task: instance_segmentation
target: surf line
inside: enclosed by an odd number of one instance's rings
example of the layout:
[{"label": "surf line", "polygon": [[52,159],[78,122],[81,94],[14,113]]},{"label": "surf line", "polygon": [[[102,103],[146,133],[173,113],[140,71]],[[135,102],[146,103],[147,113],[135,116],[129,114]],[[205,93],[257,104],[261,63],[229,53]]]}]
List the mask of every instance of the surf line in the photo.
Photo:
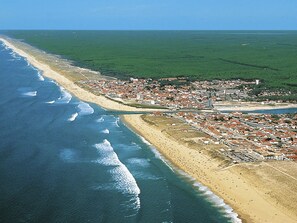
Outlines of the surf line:
[{"label": "surf line", "polygon": [[139,137],[144,144],[148,145],[151,150],[155,155],[155,157],[162,161],[171,171],[178,175],[182,176],[186,179],[187,183],[191,184],[195,189],[197,191],[198,191],[203,194],[206,198],[208,200],[213,204],[218,207],[220,207],[223,212],[224,212],[225,216],[230,218],[232,222],[233,223],[242,223],[242,220],[240,219],[238,214],[234,211],[232,207],[225,203],[224,200],[211,191],[209,188],[203,185],[187,173],[178,168],[167,159],[149,142],[142,136],[140,135],[136,132],[128,125],[124,122],[122,122],[126,127],[130,129],[133,133]]}]

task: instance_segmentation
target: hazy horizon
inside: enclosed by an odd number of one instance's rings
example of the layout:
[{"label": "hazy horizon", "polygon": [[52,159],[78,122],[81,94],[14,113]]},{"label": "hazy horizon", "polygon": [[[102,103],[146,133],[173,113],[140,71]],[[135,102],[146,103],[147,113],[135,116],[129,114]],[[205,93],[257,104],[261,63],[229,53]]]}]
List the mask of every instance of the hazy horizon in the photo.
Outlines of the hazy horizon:
[{"label": "hazy horizon", "polygon": [[2,2],[0,10],[0,30],[297,30],[297,2],[292,0],[285,0],[281,1],[273,0],[261,0],[263,1],[249,0],[238,1],[232,0],[221,1],[215,0],[204,1],[196,0],[187,0],[182,3],[176,0],[165,0],[161,2],[154,0],[149,1],[143,0],[128,0],[124,2],[119,0],[104,1],[92,0],[87,0],[83,2],[76,0],[66,0],[62,1],[54,0],[43,2],[35,0],[22,1],[21,0]]},{"label": "hazy horizon", "polygon": [[287,31],[297,31],[297,29],[0,29],[0,31],[202,31],[200,32],[207,31],[211,32],[220,31],[242,31],[246,32],[255,31],[262,31],[267,32],[272,31],[276,32]]}]

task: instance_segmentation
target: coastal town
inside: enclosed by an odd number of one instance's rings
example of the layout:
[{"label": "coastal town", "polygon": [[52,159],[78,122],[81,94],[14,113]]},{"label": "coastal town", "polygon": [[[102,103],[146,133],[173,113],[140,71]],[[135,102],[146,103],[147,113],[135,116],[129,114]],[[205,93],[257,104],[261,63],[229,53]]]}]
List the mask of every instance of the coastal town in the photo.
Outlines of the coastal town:
[{"label": "coastal town", "polygon": [[[112,100],[125,104],[137,106],[148,106],[152,108],[164,108],[174,112],[166,113],[167,110],[163,112],[155,112],[154,115],[163,115],[172,116],[180,119],[189,124],[194,128],[205,133],[208,137],[201,140],[206,144],[212,143],[226,146],[218,151],[234,163],[243,162],[252,162],[266,160],[297,160],[297,115],[290,117],[286,115],[255,114],[251,115],[238,112],[228,113],[222,113],[214,109],[213,104],[217,102],[232,101],[246,101],[254,99],[251,93],[253,86],[259,84],[259,80],[252,81],[234,80],[194,81],[188,83],[186,79],[180,78],[170,78],[158,80],[146,79],[138,79],[132,78],[128,81],[120,80],[88,80],[80,81],[78,84],[96,94],[103,95]],[[212,113],[206,112],[197,112],[201,110],[208,110]],[[270,101],[268,103],[274,103]]]},{"label": "coastal town", "polygon": [[138,79],[132,78],[128,81],[120,80],[84,80],[77,83],[80,86],[89,90],[95,94],[104,95],[111,99],[122,103],[143,106],[160,107],[172,109],[213,109],[213,102],[233,100],[239,101],[246,100],[253,98],[249,94],[252,90],[252,85],[259,85],[259,80],[252,81],[236,80],[225,80],[203,81],[189,81],[184,78],[166,78],[158,80],[146,79]]},{"label": "coastal town", "polygon": [[[44,66],[44,61],[37,60],[25,51],[14,48],[21,55],[27,58],[29,62],[42,71],[44,76],[52,79],[81,100],[95,103],[109,110],[120,111],[122,122],[158,149],[163,157],[201,183],[207,187],[233,207],[243,216],[252,222],[296,222],[288,214],[296,217],[296,197],[294,191],[296,191],[296,118],[296,114],[284,114],[280,115],[264,114],[246,114],[242,112],[232,112],[216,110],[218,103],[249,103],[257,98],[253,94],[254,87],[261,84],[261,80],[230,80],[196,81],[179,78],[155,80],[149,79],[112,80],[92,79],[93,76],[83,76],[85,70],[80,70],[76,73],[68,66],[69,72],[64,72],[65,66]],[[268,100],[262,102],[269,107],[275,105],[276,101]],[[77,124],[79,121],[74,121],[64,120],[65,125]],[[113,111],[104,111],[104,114],[114,116]],[[238,204],[247,204],[243,209],[238,208]],[[45,104],[52,108],[56,108],[54,104]],[[96,128],[102,124],[100,118],[100,123],[96,122]],[[262,213],[262,206],[268,212]],[[284,208],[284,212],[276,207]],[[268,96],[275,93],[267,92]],[[105,132],[103,137],[108,137]],[[255,102],[258,106],[261,102]],[[80,132],[79,128],[73,128]],[[163,161],[167,164],[167,160]]]},{"label": "coastal town", "polygon": [[174,115],[174,116],[182,119],[198,130],[206,133],[208,137],[201,139],[205,144],[211,144],[209,143],[225,145],[225,148],[221,148],[219,152],[227,157],[235,163],[240,162],[252,162],[266,160],[293,160],[297,161],[297,114],[276,115],[266,114],[244,114],[239,112],[227,113],[202,113],[180,112]]}]

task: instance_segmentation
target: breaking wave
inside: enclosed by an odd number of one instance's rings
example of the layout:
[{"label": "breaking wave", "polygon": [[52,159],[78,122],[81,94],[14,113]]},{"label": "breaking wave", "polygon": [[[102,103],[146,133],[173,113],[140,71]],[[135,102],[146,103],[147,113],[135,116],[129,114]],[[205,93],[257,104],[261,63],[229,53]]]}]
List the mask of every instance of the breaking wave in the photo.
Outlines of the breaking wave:
[{"label": "breaking wave", "polygon": [[234,212],[232,208],[224,202],[224,200],[213,193],[208,187],[204,186],[198,182],[195,182],[193,185],[198,188],[200,192],[204,193],[205,196],[213,203],[218,207],[224,208],[223,209],[226,214],[224,214],[228,217],[230,217],[233,223],[239,223],[243,222],[238,218],[238,214]]},{"label": "breaking wave", "polygon": [[101,131],[101,133],[108,134],[110,133],[108,129],[105,129]]},{"label": "breaking wave", "polygon": [[55,103],[55,100],[46,102],[47,104],[51,104]]},{"label": "breaking wave", "polygon": [[79,115],[89,115],[94,113],[94,109],[87,103],[83,102],[80,102],[78,106],[79,112],[78,111]]},{"label": "breaking wave", "polygon": [[37,91],[32,91],[28,92],[22,93],[23,96],[33,97],[37,96]]},{"label": "breaking wave", "polygon": [[95,121],[98,122],[100,122],[98,123],[104,122],[104,118],[102,117],[101,117]]},{"label": "breaking wave", "polygon": [[17,54],[15,53],[17,52],[12,51],[10,54],[14,59],[19,60],[22,58]]},{"label": "breaking wave", "polygon": [[116,127],[120,127],[119,124],[120,117],[119,119],[119,117],[117,118],[116,119],[113,123]]},{"label": "breaking wave", "polygon": [[[72,95],[66,91],[63,87],[59,86],[60,87],[61,95],[57,100],[54,100],[46,102],[44,103],[51,104],[55,104],[53,103],[62,104],[67,104],[71,101],[72,97]],[[49,81],[54,83],[57,84],[54,81]],[[42,75],[41,77],[43,78]]]},{"label": "breaking wave", "polygon": [[113,181],[113,187],[119,191],[124,194],[130,195],[131,198],[129,202],[130,207],[137,212],[140,208],[140,197],[139,199],[140,190],[138,186],[134,177],[127,168],[119,159],[109,141],[105,139],[102,143],[96,144],[94,145],[98,152],[101,156],[96,162],[104,165],[112,167],[110,171]]},{"label": "breaking wave", "polygon": [[28,60],[26,60],[28,64],[28,66],[29,66],[37,72],[37,76],[40,81],[44,81],[45,80],[41,73],[42,73],[42,71],[35,67],[31,64],[30,63]]},{"label": "breaking wave", "polygon": [[[232,222],[235,223],[240,223],[242,222],[240,218],[238,218],[238,214],[234,212],[232,208],[229,205],[225,204],[223,199],[222,199],[216,195],[209,189],[201,184],[184,172],[180,170],[178,170],[179,173],[194,182],[193,185],[194,187],[198,188],[199,191],[203,192],[206,197],[213,203],[217,206],[222,208],[224,211],[226,216],[231,218]],[[149,145],[154,153],[156,158],[162,160],[173,172],[174,170],[166,159],[162,156],[158,150],[153,147],[152,146],[146,139],[141,136],[139,136],[145,144]]]},{"label": "breaking wave", "polygon": [[75,121],[76,117],[77,119],[78,113],[75,113],[71,115],[71,117],[67,120],[71,122]]},{"label": "breaking wave", "polygon": [[61,95],[57,100],[56,103],[68,104],[71,100],[72,99],[72,95],[66,91],[63,87],[60,87]]},{"label": "breaking wave", "polygon": [[168,162],[157,149],[152,146],[145,138],[139,135],[138,135],[145,144],[149,146],[151,150],[155,155],[156,158],[160,160],[165,164],[166,164],[167,167],[174,172],[173,168],[171,166]]},{"label": "breaking wave", "polygon": [[37,72],[38,78],[40,81],[44,81],[45,80],[41,73],[41,71],[39,71]]}]

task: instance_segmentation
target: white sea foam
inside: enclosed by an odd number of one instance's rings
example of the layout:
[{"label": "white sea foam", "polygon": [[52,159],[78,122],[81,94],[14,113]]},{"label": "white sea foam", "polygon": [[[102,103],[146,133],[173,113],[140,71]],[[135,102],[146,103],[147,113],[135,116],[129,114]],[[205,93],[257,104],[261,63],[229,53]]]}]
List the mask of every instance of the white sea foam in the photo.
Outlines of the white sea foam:
[{"label": "white sea foam", "polygon": [[119,122],[120,118],[118,116],[115,121],[113,123],[116,127],[120,127],[119,124]]},{"label": "white sea foam", "polygon": [[155,148],[143,137],[139,135],[138,135],[144,143],[148,145],[150,147],[152,151],[155,155],[155,157],[162,161],[162,162],[166,164],[166,166],[174,172],[173,168],[171,166],[166,159],[162,156],[160,152]]},{"label": "white sea foam", "polygon": [[140,194],[140,190],[133,176],[129,171],[126,166],[121,163],[119,166],[116,166],[110,170],[110,172],[112,175],[113,180],[116,182],[116,188],[120,190],[122,193],[134,195],[138,196]]},{"label": "white sea foam", "polygon": [[75,113],[71,115],[71,117],[67,120],[71,122],[75,121],[76,117],[77,119],[78,113]]},{"label": "white sea foam", "polygon": [[60,87],[61,95],[57,100],[56,103],[68,104],[71,100],[72,99],[72,95],[66,91],[63,87]]},{"label": "white sea foam", "polygon": [[[241,220],[239,219],[237,214],[233,212],[232,208],[223,202],[223,199],[220,198],[214,194],[205,186],[196,181],[195,180],[195,179],[184,172],[178,169],[177,171],[186,178],[191,180],[193,183],[194,181],[193,186],[198,187],[199,191],[203,192],[209,199],[210,200],[218,206],[223,206],[224,209],[226,214],[228,214],[229,217],[232,218],[232,222],[237,223],[241,222]],[[151,145],[146,139],[141,136],[139,136],[145,144],[149,145],[151,149],[154,153],[156,158],[162,160],[174,173],[175,171],[167,160],[162,156],[160,152]]]},{"label": "white sea foam", "polygon": [[192,185],[196,188],[212,203],[216,206],[220,208],[224,211],[226,217],[228,217],[231,219],[232,223],[239,223],[243,222],[238,218],[238,214],[234,212],[232,208],[229,205],[225,204],[224,200],[215,194],[207,187],[203,185],[198,182],[192,177],[188,175],[188,174],[181,170],[178,170],[179,174],[183,176],[191,182],[192,182]]},{"label": "white sea foam", "polygon": [[98,122],[100,122],[98,123],[104,122],[104,118],[102,117],[101,117],[95,121]]},{"label": "white sea foam", "polygon": [[[219,197],[212,192],[208,187],[204,186],[195,180],[195,179],[184,172],[180,170],[177,171],[188,179],[190,179],[192,183],[193,181],[193,186],[197,187],[201,192],[203,192],[206,197],[213,203],[219,207],[223,208],[224,212],[225,212],[227,217],[231,218],[231,221],[234,223],[240,223],[242,222],[240,218],[238,218],[238,214],[234,212],[232,208],[228,205],[224,203],[224,200]],[[161,160],[173,171],[175,171],[174,170],[166,159],[161,155],[159,151],[152,146],[146,139],[141,136],[139,136],[142,140],[145,143],[150,146],[156,157],[157,158]]]},{"label": "white sea foam", "polygon": [[29,66],[37,72],[38,79],[41,81],[44,81],[44,78],[41,73],[43,72],[37,68],[31,64],[30,64],[28,60],[26,60],[28,64],[28,66]]},{"label": "white sea foam", "polygon": [[33,97],[37,96],[37,91],[32,91],[28,92],[22,93],[23,96]]},{"label": "white sea foam", "polygon": [[51,104],[55,103],[55,100],[46,102],[47,104]]},{"label": "white sea foam", "polygon": [[95,143],[95,147],[99,153],[103,157],[99,157],[101,158],[96,161],[99,163],[108,166],[116,165],[120,165],[120,162],[117,156],[108,140],[105,139],[102,143],[96,144]]},{"label": "white sea foam", "polygon": [[200,191],[204,192],[205,196],[213,203],[217,206],[223,208],[223,209],[227,216],[231,218],[232,222],[236,223],[240,223],[242,222],[241,219],[238,218],[238,214],[234,212],[232,208],[228,205],[223,202],[225,201],[213,193],[210,189],[205,186],[201,185],[199,182],[195,182],[193,185],[199,189]]},{"label": "white sea foam", "polygon": [[38,74],[38,78],[40,81],[44,81],[45,80],[40,71],[38,71],[37,76]]},{"label": "white sea foam", "polygon": [[3,46],[5,50],[10,50],[10,48],[3,42],[2,41],[2,46]]},{"label": "white sea foam", "polygon": [[[51,104],[55,103],[60,104],[67,104],[71,101],[72,97],[72,95],[66,91],[63,87],[59,86],[60,88],[61,96],[56,100],[54,100],[46,102],[46,103]],[[52,82],[57,85],[54,81],[49,81]]]},{"label": "white sea foam", "polygon": [[113,166],[110,171],[114,183],[113,187],[121,192],[121,193],[130,195],[132,199],[128,202],[130,203],[132,209],[138,212],[140,208],[140,200],[139,198],[140,190],[133,176],[127,168],[119,159],[113,148],[108,140],[105,139],[102,143],[96,144],[95,143],[95,147],[100,155],[101,155],[100,159],[97,160],[98,163],[109,166]]},{"label": "white sea foam", "polygon": [[101,131],[101,133],[108,134],[110,133],[108,129],[105,129]]},{"label": "white sea foam", "polygon": [[87,103],[83,102],[80,102],[78,106],[77,106],[79,110],[79,115],[89,115],[94,113],[94,109]]},{"label": "white sea foam", "polygon": [[11,51],[10,54],[13,58],[18,60],[22,58],[15,53],[17,52]]},{"label": "white sea foam", "polygon": [[149,142],[143,137],[139,135],[139,136],[144,143],[150,146],[153,146],[149,143],[151,142]]}]

